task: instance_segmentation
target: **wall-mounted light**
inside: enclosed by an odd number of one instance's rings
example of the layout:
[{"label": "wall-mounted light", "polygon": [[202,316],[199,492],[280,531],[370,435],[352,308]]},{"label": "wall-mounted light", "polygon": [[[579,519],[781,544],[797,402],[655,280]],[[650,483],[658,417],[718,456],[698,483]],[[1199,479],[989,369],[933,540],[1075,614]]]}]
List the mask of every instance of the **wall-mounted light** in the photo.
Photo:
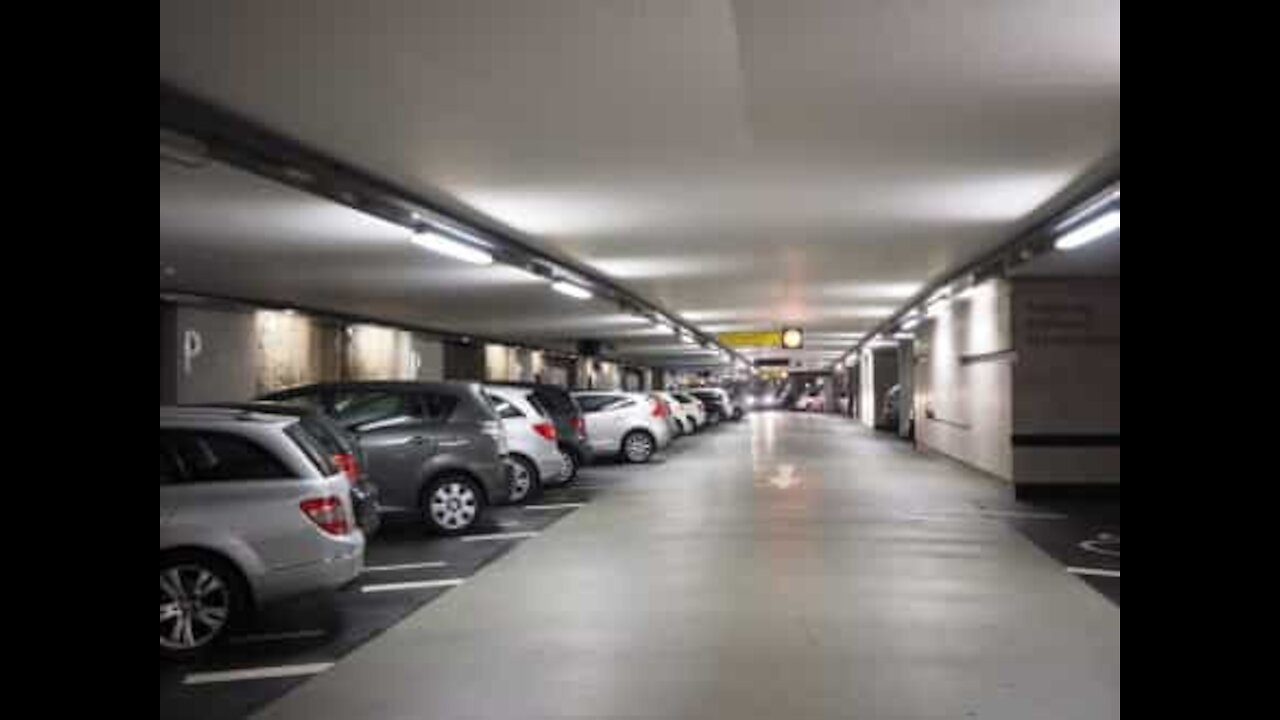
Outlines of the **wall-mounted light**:
[{"label": "wall-mounted light", "polygon": [[567,296],[582,300],[592,298],[592,293],[586,289],[575,284],[564,281],[556,281],[550,286],[553,290]]},{"label": "wall-mounted light", "polygon": [[1059,250],[1070,250],[1107,236],[1120,229],[1120,210],[1112,210],[1094,219],[1059,237],[1055,242],[1055,248]]},{"label": "wall-mounted light", "polygon": [[488,252],[474,246],[462,243],[432,231],[420,231],[414,233],[410,239],[414,244],[427,250],[465,262],[477,265],[491,265],[494,261],[493,256]]}]

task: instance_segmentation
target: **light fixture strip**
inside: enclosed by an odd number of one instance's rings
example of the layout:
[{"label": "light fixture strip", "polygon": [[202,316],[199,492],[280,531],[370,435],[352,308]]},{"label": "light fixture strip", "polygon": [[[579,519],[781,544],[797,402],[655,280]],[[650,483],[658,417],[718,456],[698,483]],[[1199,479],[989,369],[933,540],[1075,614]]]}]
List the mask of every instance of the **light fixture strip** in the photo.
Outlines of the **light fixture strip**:
[{"label": "light fixture strip", "polygon": [[414,244],[432,252],[465,262],[477,265],[491,265],[494,261],[492,254],[479,248],[452,239],[432,230],[422,230],[414,233],[410,239]]},{"label": "light fixture strip", "polygon": [[1055,242],[1055,248],[1059,250],[1071,250],[1109,235],[1120,228],[1120,210],[1111,210],[1059,237]]},{"label": "light fixture strip", "polygon": [[585,288],[569,282],[560,280],[552,283],[551,288],[555,291],[570,297],[581,300],[592,298],[592,293]]}]

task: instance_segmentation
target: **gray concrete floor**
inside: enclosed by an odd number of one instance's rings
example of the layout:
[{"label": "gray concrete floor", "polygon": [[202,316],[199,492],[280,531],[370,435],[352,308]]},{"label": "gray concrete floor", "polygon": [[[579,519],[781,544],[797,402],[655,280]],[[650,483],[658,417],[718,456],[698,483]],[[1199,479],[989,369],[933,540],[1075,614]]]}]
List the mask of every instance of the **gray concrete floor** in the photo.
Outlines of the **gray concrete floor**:
[{"label": "gray concrete floor", "polygon": [[1120,609],[1070,574],[1008,524],[975,511],[1001,502],[1009,493],[1000,483],[941,460],[916,455],[909,447],[835,416],[765,413],[688,439],[664,460],[646,467],[604,466],[598,472],[628,479],[348,656],[328,671],[260,711],[263,720],[527,718],[868,718],[1106,719],[1120,716]]}]

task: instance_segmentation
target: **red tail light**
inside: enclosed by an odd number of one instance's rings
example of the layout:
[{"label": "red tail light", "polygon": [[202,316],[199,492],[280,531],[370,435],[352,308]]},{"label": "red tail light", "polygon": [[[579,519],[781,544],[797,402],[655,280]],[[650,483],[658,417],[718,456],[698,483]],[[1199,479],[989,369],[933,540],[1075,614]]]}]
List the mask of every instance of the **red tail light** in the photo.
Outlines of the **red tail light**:
[{"label": "red tail light", "polygon": [[554,426],[551,422],[533,423],[533,429],[540,435],[550,441],[555,441],[557,437],[556,431]]},{"label": "red tail light", "polygon": [[580,435],[585,435],[586,430],[585,421],[582,417],[576,416],[571,419],[571,427]]},{"label": "red tail light", "polygon": [[347,516],[347,512],[340,499],[334,495],[322,498],[316,498],[305,500],[300,503],[301,510],[326,533],[337,536],[347,535],[351,530],[351,525]]},{"label": "red tail light", "polygon": [[349,453],[334,454],[332,458],[335,465],[341,469],[347,477],[351,484],[355,484],[359,478],[359,469],[358,464],[354,455]]},{"label": "red tail light", "polygon": [[652,416],[662,418],[667,416],[668,410],[664,402],[658,398],[650,398],[653,405]]}]

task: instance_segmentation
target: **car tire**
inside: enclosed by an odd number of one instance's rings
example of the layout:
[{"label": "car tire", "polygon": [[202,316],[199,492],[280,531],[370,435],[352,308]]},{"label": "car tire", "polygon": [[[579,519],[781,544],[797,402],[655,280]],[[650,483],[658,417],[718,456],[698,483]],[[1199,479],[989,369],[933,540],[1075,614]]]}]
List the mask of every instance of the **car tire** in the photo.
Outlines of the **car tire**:
[{"label": "car tire", "polygon": [[541,491],[541,480],[540,473],[535,463],[525,456],[512,454],[510,458],[512,466],[510,493],[508,497],[509,504],[520,504],[535,498]]},{"label": "car tire", "polygon": [[230,629],[238,625],[249,613],[249,596],[246,582],[234,566],[216,555],[195,551],[162,553],[160,566],[161,612],[161,658],[171,660],[187,660],[225,640]]},{"label": "car tire", "polygon": [[485,507],[484,496],[476,482],[463,473],[447,473],[431,480],[423,490],[421,505],[423,517],[429,527],[434,533],[442,535],[458,535],[466,532],[475,526],[483,516]]},{"label": "car tire", "polygon": [[741,408],[735,408],[733,413],[732,418],[735,422],[743,420],[744,414]]},{"label": "car tire", "polygon": [[721,422],[721,418],[720,413],[717,409],[712,411],[709,411],[707,416],[709,425],[717,425]]},{"label": "car tire", "polygon": [[641,430],[632,430],[625,435],[622,442],[622,456],[627,462],[636,464],[647,463],[652,457],[656,450],[656,440],[649,432]]},{"label": "car tire", "polygon": [[576,477],[581,464],[581,460],[575,451],[561,447],[559,451],[566,468],[566,471],[563,483],[568,483],[573,481]]}]

